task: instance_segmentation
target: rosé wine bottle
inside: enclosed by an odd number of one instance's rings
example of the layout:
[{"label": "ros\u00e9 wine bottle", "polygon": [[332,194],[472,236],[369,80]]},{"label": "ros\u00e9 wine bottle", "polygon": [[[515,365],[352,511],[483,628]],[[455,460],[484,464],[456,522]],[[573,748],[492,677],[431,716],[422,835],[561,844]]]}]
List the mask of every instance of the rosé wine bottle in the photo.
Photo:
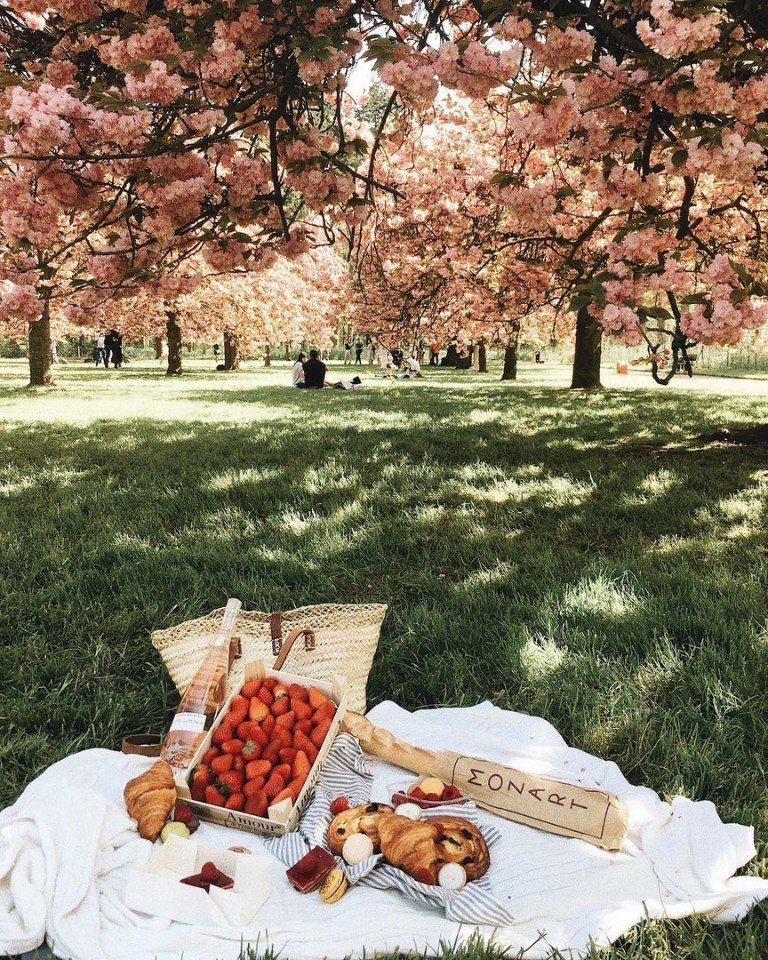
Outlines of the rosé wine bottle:
[{"label": "ros\u00e9 wine bottle", "polygon": [[229,598],[219,629],[209,647],[203,662],[195,674],[182,698],[162,748],[161,755],[177,772],[186,770],[219,709],[226,698],[227,677],[232,663],[231,643],[237,615],[241,607],[241,600]]}]

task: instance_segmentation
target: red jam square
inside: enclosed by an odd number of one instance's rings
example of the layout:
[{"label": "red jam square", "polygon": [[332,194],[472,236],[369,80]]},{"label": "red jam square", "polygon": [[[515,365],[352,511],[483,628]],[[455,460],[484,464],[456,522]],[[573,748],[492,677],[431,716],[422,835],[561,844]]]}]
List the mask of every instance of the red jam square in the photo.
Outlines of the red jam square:
[{"label": "red jam square", "polygon": [[335,858],[328,852],[320,846],[316,846],[300,860],[286,871],[286,876],[294,887],[301,893],[308,893],[317,889],[322,881],[335,865]]}]

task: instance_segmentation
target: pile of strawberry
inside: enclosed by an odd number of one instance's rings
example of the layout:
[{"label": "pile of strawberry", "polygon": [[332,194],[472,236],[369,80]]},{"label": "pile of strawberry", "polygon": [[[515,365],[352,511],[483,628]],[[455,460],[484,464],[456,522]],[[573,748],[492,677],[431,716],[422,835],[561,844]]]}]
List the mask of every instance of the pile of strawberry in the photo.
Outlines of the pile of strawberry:
[{"label": "pile of strawberry", "polygon": [[227,713],[212,734],[211,746],[194,772],[190,784],[191,795],[194,800],[262,817],[266,816],[268,807],[288,798],[295,803],[328,732],[336,711],[336,705],[316,687],[305,688],[298,684],[284,685],[275,678],[246,681],[239,695],[234,697]]}]

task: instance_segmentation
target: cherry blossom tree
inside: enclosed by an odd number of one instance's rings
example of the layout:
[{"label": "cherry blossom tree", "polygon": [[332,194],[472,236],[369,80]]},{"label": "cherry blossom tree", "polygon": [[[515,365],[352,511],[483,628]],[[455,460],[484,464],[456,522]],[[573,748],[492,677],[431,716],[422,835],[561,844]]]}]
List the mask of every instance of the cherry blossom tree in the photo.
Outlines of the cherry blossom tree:
[{"label": "cherry blossom tree", "polygon": [[98,298],[137,294],[141,286],[162,301],[179,295],[178,272],[186,260],[200,256],[213,271],[258,269],[265,251],[279,242],[290,256],[309,248],[313,223],[354,194],[356,180],[363,178],[346,160],[366,147],[347,135],[340,107],[345,71],[361,47],[361,25],[370,31],[382,22],[371,3],[342,3],[321,7],[309,2],[242,5],[223,2],[147,4],[144,0],[10,0],[0,11],[0,55],[3,69],[0,102],[5,132],[0,155],[0,313],[12,331],[28,328],[31,383],[50,383],[50,315],[53,300],[75,307],[82,298],[91,309]]},{"label": "cherry blossom tree", "polygon": [[193,261],[185,265],[187,272],[195,277],[195,287],[187,292],[180,286],[178,296],[162,298],[143,289],[137,295],[101,301],[90,307],[69,308],[63,317],[57,317],[59,328],[78,333],[88,332],[92,336],[109,327],[117,327],[128,340],[146,337],[164,337],[168,343],[168,375],[179,375],[182,371],[181,345],[185,341],[209,341],[224,337],[227,369],[236,368],[239,355],[254,356],[263,348],[276,343],[295,345],[307,341],[323,349],[330,348],[339,313],[344,309],[353,309],[355,294],[346,264],[327,245],[308,251],[294,258],[273,254],[271,264],[262,270],[201,277],[204,266]]},{"label": "cherry blossom tree", "polygon": [[[690,371],[687,351],[694,342],[729,343],[766,322],[763,238],[768,101],[768,18],[755,3],[715,4],[684,0],[642,0],[631,5],[560,0],[545,2],[452,4],[441,21],[442,44],[417,53],[409,43],[381,43],[376,50],[382,78],[416,107],[433,101],[437,82],[453,86],[478,99],[505,88],[510,104],[519,107],[510,135],[523,149],[551,151],[550,165],[539,174],[527,168],[523,191],[537,191],[546,204],[539,246],[561,263],[552,276],[578,315],[577,339],[590,341],[594,371],[596,324],[627,342],[646,345],[653,377],[667,383],[680,363]],[[510,206],[519,201],[519,170],[499,171]]]}]

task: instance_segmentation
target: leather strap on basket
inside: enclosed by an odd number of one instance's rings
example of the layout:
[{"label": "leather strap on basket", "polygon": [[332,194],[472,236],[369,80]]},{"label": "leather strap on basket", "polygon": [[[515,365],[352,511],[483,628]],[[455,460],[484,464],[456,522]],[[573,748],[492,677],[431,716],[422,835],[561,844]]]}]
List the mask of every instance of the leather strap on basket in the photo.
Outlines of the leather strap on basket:
[{"label": "leather strap on basket", "polygon": [[282,668],[295,642],[300,636],[304,636],[305,650],[310,651],[315,650],[316,640],[314,631],[308,628],[295,628],[289,632],[283,642],[282,635],[282,613],[278,611],[271,614],[270,619],[270,627],[273,653],[276,658],[272,668],[278,670]]}]

